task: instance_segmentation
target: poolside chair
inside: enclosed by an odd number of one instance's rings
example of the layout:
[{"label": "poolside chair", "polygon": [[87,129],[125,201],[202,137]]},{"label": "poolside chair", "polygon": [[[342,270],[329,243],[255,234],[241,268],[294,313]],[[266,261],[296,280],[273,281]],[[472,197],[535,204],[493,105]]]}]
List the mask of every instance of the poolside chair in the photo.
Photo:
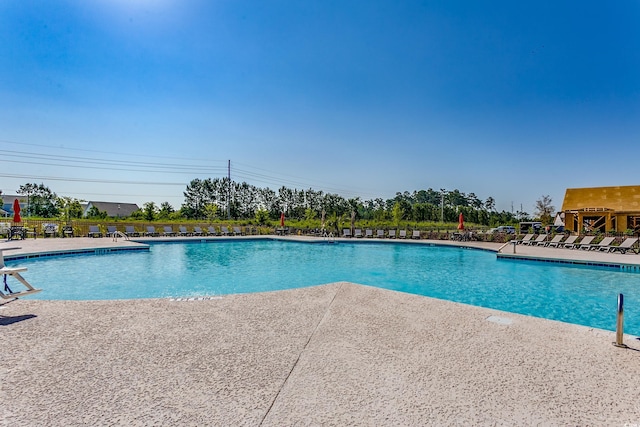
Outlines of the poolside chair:
[{"label": "poolside chair", "polygon": [[638,249],[632,249],[632,248],[636,243],[639,239],[634,237],[632,238],[627,238],[618,246],[610,246],[608,250],[611,253],[618,251],[622,254],[624,254],[629,250],[638,253]]},{"label": "poolside chair", "polygon": [[564,237],[564,235],[562,234],[556,234],[558,235],[554,236],[552,240],[547,242],[541,242],[537,244],[539,246],[552,247],[557,247],[557,246],[561,241]]},{"label": "poolside chair", "polygon": [[591,241],[595,239],[596,236],[585,236],[582,238],[580,242],[575,245],[574,246],[575,249],[583,249],[587,250],[589,249],[591,245]]},{"label": "poolside chair", "polygon": [[154,226],[147,226],[146,229],[145,236],[149,236],[154,237],[158,236],[158,231],[157,233]]},{"label": "poolside chair", "polygon": [[178,234],[181,236],[188,236],[192,233],[189,233],[186,226],[179,226],[179,230]]},{"label": "poolside chair", "polygon": [[411,238],[414,239],[420,239],[420,230],[413,230]]},{"label": "poolside chair", "polygon": [[125,226],[125,234],[130,237],[136,237],[140,236],[140,233],[136,231],[134,226]]},{"label": "poolside chair", "polygon": [[518,245],[519,244],[527,243],[529,242],[533,239],[534,235],[533,233],[529,233],[531,234],[526,234],[521,240],[517,240]]},{"label": "poolside chair", "polygon": [[227,236],[230,235],[230,232],[228,228],[229,227],[223,226],[220,227],[221,233],[220,231],[221,235]]},{"label": "poolside chair", "polygon": [[355,229],[354,232],[354,237],[358,238],[362,238],[363,237],[362,230],[360,229]]},{"label": "poolside chair", "polygon": [[194,230],[192,234],[192,235],[197,236],[202,236],[203,234],[203,230],[198,226],[194,226]]},{"label": "poolside chair", "polygon": [[384,230],[382,230],[378,229],[377,232],[376,237],[379,238],[384,238]]},{"label": "poolside chair", "polygon": [[406,229],[404,229],[399,231],[399,238],[406,239],[407,237],[407,233]]},{"label": "poolside chair", "polygon": [[366,229],[365,232],[365,238],[372,238],[373,236],[373,230],[371,229]]},{"label": "poolside chair", "polygon": [[171,226],[164,226],[163,229],[162,235],[164,236],[168,236],[172,237],[176,235]]},{"label": "poolside chair", "polygon": [[341,237],[350,238],[352,237],[351,232],[351,230],[347,228],[343,229],[343,236]]},{"label": "poolside chair", "polygon": [[107,226],[107,234],[106,232],[107,237],[114,237],[117,231],[117,227],[115,226]]},{"label": "poolside chair", "polygon": [[238,236],[243,234],[240,227],[233,227],[233,234],[237,236]]},{"label": "poolside chair", "polygon": [[43,234],[45,238],[48,237],[56,237],[58,234],[59,228],[58,224],[50,223],[44,223],[42,226],[43,230]]},{"label": "poolside chair", "polygon": [[602,241],[596,244],[592,245],[589,249],[590,250],[596,250],[601,251],[605,250],[608,251],[611,244],[615,239],[615,237],[604,237]]},{"label": "poolside chair", "polygon": [[390,229],[388,232],[388,237],[391,238],[395,239],[396,237],[396,229]]},{"label": "poolside chair", "polygon": [[215,226],[209,226],[207,230],[208,235],[217,236],[218,234],[217,230],[216,230]]},{"label": "poolside chair", "polygon": [[88,238],[89,237],[102,237],[103,235],[99,228],[99,226],[89,226]]},{"label": "poolside chair", "polygon": [[[571,235],[561,244],[563,248],[568,248],[572,249],[575,248],[575,242],[579,236],[577,235]],[[557,246],[560,247],[560,246],[561,245]]]},{"label": "poolside chair", "polygon": [[135,229],[133,226],[125,226],[125,230],[124,233],[128,236],[138,236],[139,234]]},{"label": "poolside chair", "polygon": [[525,245],[534,246],[532,245],[537,245],[544,242],[548,236],[547,234],[540,234],[536,239],[530,240],[522,243]]},{"label": "poolside chair", "polygon": [[62,237],[74,237],[74,231],[73,226],[63,226],[62,229]]}]

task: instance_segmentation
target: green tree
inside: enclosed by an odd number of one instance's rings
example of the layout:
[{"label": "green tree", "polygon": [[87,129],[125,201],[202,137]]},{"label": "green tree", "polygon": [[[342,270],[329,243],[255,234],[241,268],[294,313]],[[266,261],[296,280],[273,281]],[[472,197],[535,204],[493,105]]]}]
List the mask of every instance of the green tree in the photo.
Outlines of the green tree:
[{"label": "green tree", "polygon": [[158,218],[166,220],[166,219],[170,219],[175,210],[172,205],[168,202],[162,202],[158,211]]},{"label": "green tree", "polygon": [[309,221],[313,220],[317,218],[317,212],[310,208],[306,208],[308,209],[305,209],[305,220]]},{"label": "green tree", "polygon": [[549,195],[544,195],[536,201],[535,212],[536,216],[538,217],[543,224],[550,224],[555,208],[552,204],[552,199]]},{"label": "green tree", "polygon": [[155,203],[151,201],[152,202],[147,202],[143,205],[144,219],[148,221],[152,221],[155,220],[157,213],[158,210]]},{"label": "green tree", "polygon": [[393,207],[392,211],[392,215],[395,226],[399,226],[401,220],[403,219],[404,211],[401,206],[400,202],[396,202]]},{"label": "green tree", "polygon": [[262,209],[258,209],[255,214],[255,218],[257,223],[260,225],[265,225],[269,219],[269,212],[266,210]]},{"label": "green tree", "polygon": [[495,201],[493,197],[488,197],[485,202],[485,206],[484,204],[486,210],[492,212],[495,210]]},{"label": "green tree", "polygon": [[143,210],[139,209],[138,209],[131,213],[130,218],[136,220],[141,220],[145,219],[145,214]]},{"label": "green tree", "polygon": [[204,206],[204,213],[208,221],[211,222],[217,217],[219,209],[218,205],[211,203]]},{"label": "green tree", "polygon": [[82,218],[83,213],[83,209],[80,200],[65,196],[63,197],[59,197],[56,201],[56,205],[61,215],[62,219],[68,222],[72,219]]},{"label": "green tree", "polygon": [[29,183],[20,186],[16,193],[27,196],[27,216],[35,216],[51,218],[56,217],[60,214],[56,205],[57,198],[56,194],[43,184]]},{"label": "green tree", "polygon": [[106,219],[108,215],[107,216],[107,212],[103,211],[100,211],[96,206],[92,206],[87,212],[87,218],[94,219]]}]

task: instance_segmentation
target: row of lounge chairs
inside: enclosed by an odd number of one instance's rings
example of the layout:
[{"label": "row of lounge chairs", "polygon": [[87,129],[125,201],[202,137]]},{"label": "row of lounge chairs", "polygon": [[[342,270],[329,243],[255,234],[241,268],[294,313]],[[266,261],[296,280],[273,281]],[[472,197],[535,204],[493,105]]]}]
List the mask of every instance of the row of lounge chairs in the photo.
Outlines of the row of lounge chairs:
[{"label": "row of lounge chairs", "polygon": [[[138,237],[142,236],[149,237],[156,237],[161,236],[165,237],[184,236],[234,236],[244,235],[240,227],[231,227],[221,226],[219,232],[214,225],[204,229],[198,226],[194,226],[190,232],[186,226],[179,226],[177,232],[170,226],[165,226],[157,230],[155,226],[147,226],[144,232],[136,230],[134,226],[126,226],[123,234],[129,237]],[[89,226],[88,237],[103,237],[103,234],[98,226]],[[107,236],[112,237],[121,232],[114,226],[107,226]]]},{"label": "row of lounge chairs", "polygon": [[[396,238],[405,239],[409,237],[406,230],[399,230],[397,235],[395,229],[390,229],[385,237],[385,230],[377,229],[375,236],[377,238],[389,238],[393,239]],[[356,228],[352,236],[351,229],[346,228],[343,231],[342,237],[351,238],[351,237],[362,238],[362,237],[369,238],[373,238],[374,234],[372,229],[366,229],[363,235],[362,229]],[[412,233],[411,238],[416,239],[420,239],[420,230],[413,230]]]},{"label": "row of lounge chairs", "polygon": [[596,236],[585,236],[578,242],[579,235],[570,235],[564,240],[565,235],[561,234],[555,235],[551,240],[547,240],[549,235],[545,234],[541,234],[534,238],[534,234],[527,234],[520,240],[515,241],[519,244],[533,246],[539,246],[560,248],[603,251],[612,253],[617,252],[624,254],[628,251],[636,253],[640,252],[639,248],[634,248],[639,241],[638,237],[631,237],[627,238],[619,245],[613,245],[616,237],[606,237],[596,244],[592,243]]}]

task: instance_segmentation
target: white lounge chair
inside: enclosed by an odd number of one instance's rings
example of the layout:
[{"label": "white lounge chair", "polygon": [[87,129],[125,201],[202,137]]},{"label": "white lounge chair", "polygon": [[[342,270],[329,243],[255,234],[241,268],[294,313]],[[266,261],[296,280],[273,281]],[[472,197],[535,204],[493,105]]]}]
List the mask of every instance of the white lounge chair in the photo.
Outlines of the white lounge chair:
[{"label": "white lounge chair", "polygon": [[377,232],[376,237],[379,238],[384,238],[384,230],[378,229]]},{"label": "white lounge chair", "polygon": [[587,250],[591,248],[591,243],[595,238],[597,236],[584,236],[583,238],[578,244],[574,245],[574,248]]},{"label": "white lounge chair", "polygon": [[420,239],[420,230],[413,230],[411,238],[414,239]]},{"label": "white lounge chair", "polygon": [[601,251],[605,250],[608,251],[611,244],[615,239],[615,237],[604,237],[602,241],[597,244],[593,245],[588,249],[592,250],[596,250]]},{"label": "white lounge chair", "polygon": [[394,229],[390,229],[388,232],[388,237],[390,238],[394,238],[395,240],[396,236],[396,230]]},{"label": "white lounge chair", "polygon": [[354,237],[358,238],[362,238],[363,237],[362,230],[360,229],[355,229],[354,232]]},{"label": "white lounge chair", "polygon": [[637,250],[633,250],[632,248],[636,243],[640,239],[633,237],[635,238],[627,238],[618,246],[610,246],[607,250],[612,253],[619,251],[621,254],[625,254],[628,250],[634,251],[638,254]]},{"label": "white lounge chair", "polygon": [[553,247],[557,247],[557,246],[561,241],[564,237],[564,235],[562,234],[556,234],[558,235],[554,236],[552,240],[547,242],[541,242],[537,244],[538,246]]},{"label": "white lounge chair", "polygon": [[522,244],[530,241],[533,239],[534,235],[533,233],[529,233],[531,234],[526,234],[522,239],[517,241],[518,244]]},{"label": "white lounge chair", "polygon": [[562,247],[571,249],[575,248],[575,243],[577,239],[580,236],[576,235],[571,235],[563,242],[561,243]]},{"label": "white lounge chair", "polygon": [[530,240],[522,243],[525,245],[534,246],[532,245],[537,245],[544,242],[548,236],[547,234],[540,234],[536,239]]},{"label": "white lounge chair", "polygon": [[191,234],[188,231],[186,226],[179,226],[179,235],[182,236],[188,236]]},{"label": "white lounge chair", "polygon": [[351,238],[352,237],[351,232],[351,230],[347,228],[345,228],[344,230],[343,228],[343,233],[342,237],[349,238]]},{"label": "white lounge chair", "polygon": [[403,229],[399,231],[399,238],[406,239],[407,237],[407,231]]},{"label": "white lounge chair", "polygon": [[373,233],[372,229],[366,229],[365,232],[365,237],[367,238],[371,238],[373,237]]},{"label": "white lounge chair", "polygon": [[203,231],[202,231],[201,227],[197,226],[194,226],[194,230],[192,234],[195,236],[199,236],[203,235]]}]

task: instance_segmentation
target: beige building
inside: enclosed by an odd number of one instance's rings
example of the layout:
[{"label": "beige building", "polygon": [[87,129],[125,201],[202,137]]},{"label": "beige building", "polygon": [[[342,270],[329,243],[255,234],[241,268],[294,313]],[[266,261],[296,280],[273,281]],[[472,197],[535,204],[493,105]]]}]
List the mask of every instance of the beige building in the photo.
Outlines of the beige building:
[{"label": "beige building", "polygon": [[565,195],[562,207],[564,217],[565,229],[578,232],[583,230],[592,231],[615,231],[622,232],[628,229],[640,231],[640,186],[618,186],[614,187],[602,187],[567,189]]}]

